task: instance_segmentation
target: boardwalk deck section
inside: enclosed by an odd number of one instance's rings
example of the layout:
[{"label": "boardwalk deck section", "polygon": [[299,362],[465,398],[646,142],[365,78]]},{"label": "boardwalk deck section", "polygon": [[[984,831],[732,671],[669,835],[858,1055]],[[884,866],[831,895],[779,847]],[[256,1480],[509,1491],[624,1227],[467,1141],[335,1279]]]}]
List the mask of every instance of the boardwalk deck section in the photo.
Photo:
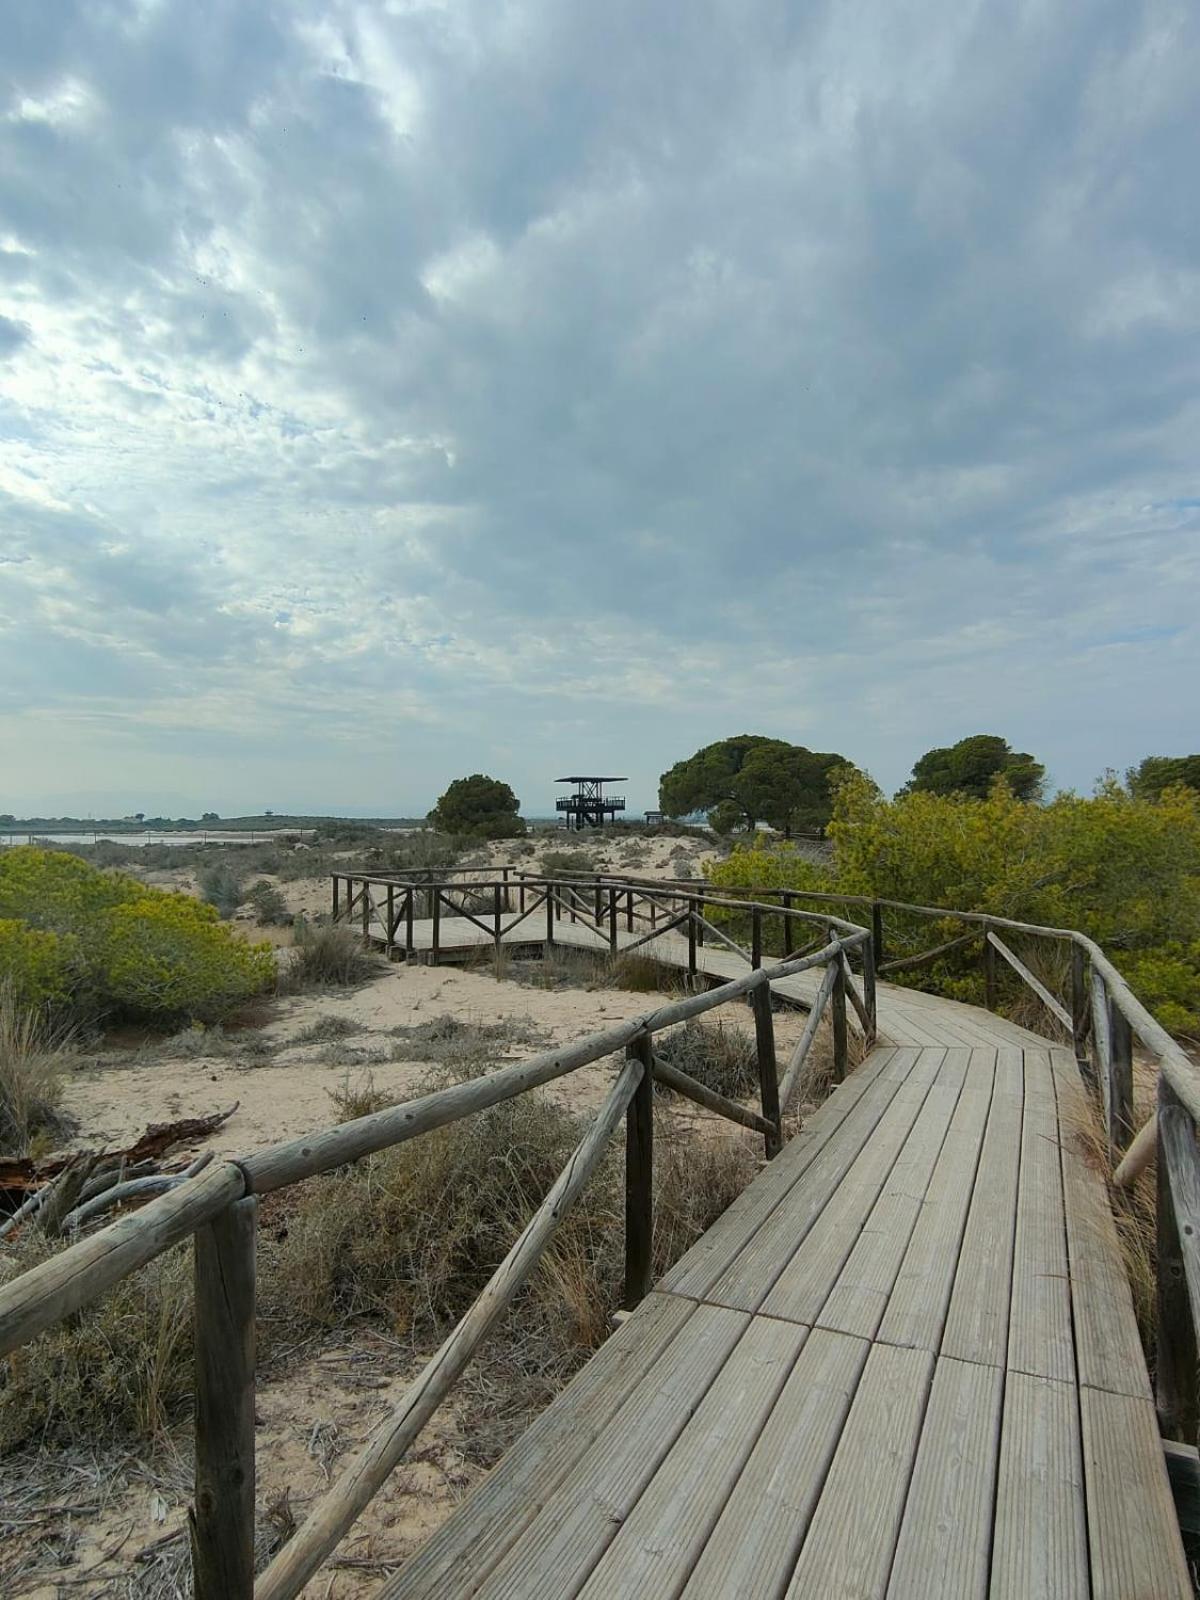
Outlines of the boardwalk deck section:
[{"label": "boardwalk deck section", "polygon": [[[1185,1600],[1192,1596],[1140,1341],[1103,1178],[1089,1166],[1075,1131],[1088,1113],[1074,1054],[985,1011],[880,984],[880,1044],[689,1252],[430,1541],[380,1591],[381,1600],[614,1600],[627,1596],[733,1600]],[[707,948],[700,959],[715,978],[746,970],[733,952]],[[586,947],[606,942],[582,921],[555,929],[558,941]],[[821,975],[806,973],[779,985],[787,999],[810,1000]],[[644,951],[679,962],[679,942],[667,933]]]}]

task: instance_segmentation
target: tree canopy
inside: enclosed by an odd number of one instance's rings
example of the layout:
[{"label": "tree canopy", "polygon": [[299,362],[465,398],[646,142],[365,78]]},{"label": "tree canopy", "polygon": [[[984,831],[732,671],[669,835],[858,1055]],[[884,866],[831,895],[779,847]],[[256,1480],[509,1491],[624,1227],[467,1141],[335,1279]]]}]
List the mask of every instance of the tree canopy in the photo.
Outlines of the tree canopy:
[{"label": "tree canopy", "polygon": [[428,816],[429,823],[441,832],[487,839],[509,838],[524,834],[525,826],[519,815],[519,801],[509,784],[486,775],[478,773],[452,781]]},{"label": "tree canopy", "polygon": [[727,834],[740,826],[752,830],[763,821],[787,836],[797,831],[820,831],[832,815],[831,772],[848,763],[840,754],[818,752],[766,736],[744,734],[710,744],[660,776],[659,806],[668,817],[678,818],[704,811],[716,831]]},{"label": "tree canopy", "polygon": [[990,734],[977,734],[960,740],[952,746],[931,749],[914,763],[911,780],[900,793],[960,794],[980,799],[987,798],[995,779],[1002,776],[1018,800],[1035,801],[1041,797],[1045,778],[1045,767],[1027,752],[1015,752],[1004,738]]},{"label": "tree canopy", "polygon": [[1127,774],[1127,781],[1130,792],[1140,799],[1159,800],[1166,789],[1181,784],[1200,793],[1200,755],[1172,757],[1155,756],[1147,757],[1135,768],[1130,769]]}]

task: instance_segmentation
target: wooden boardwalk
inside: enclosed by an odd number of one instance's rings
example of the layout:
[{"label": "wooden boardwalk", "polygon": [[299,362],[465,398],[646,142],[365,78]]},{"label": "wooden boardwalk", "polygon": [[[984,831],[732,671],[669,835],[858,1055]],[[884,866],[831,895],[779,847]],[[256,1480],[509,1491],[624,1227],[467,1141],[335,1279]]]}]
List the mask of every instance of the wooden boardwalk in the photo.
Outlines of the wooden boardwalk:
[{"label": "wooden boardwalk", "polygon": [[[1104,1183],[1085,1161],[1073,1131],[1089,1114],[1073,1054],[980,1009],[879,985],[880,1044],[679,1263],[422,1550],[379,1590],[381,1600],[615,1600],[629,1596],[702,1600],[1187,1600],[1191,1593],[1145,1366]],[[722,977],[747,970],[734,952],[705,949],[704,968]],[[602,942],[583,922],[561,924],[561,942]]]},{"label": "wooden boardwalk", "polygon": [[[986,1011],[881,981],[878,986],[878,1023],[880,1034],[892,1043],[919,1046],[946,1045],[966,1046],[995,1044],[1045,1046],[1046,1041],[1028,1030]],[[631,932],[621,928],[616,935],[619,950],[636,943],[639,954],[677,968],[687,967],[688,941],[678,933],[668,932],[646,941],[644,930]],[[444,955],[492,949],[495,943],[491,933],[465,918],[442,917],[439,926],[439,948]],[[697,969],[716,981],[744,976],[749,964],[733,950],[709,944],[696,950]],[[610,949],[607,937],[589,920],[572,921],[565,917],[555,924],[555,943],[573,948],[604,953]],[[819,987],[823,972],[817,969],[773,982],[772,992],[803,1007],[811,1003]],[[538,923],[508,915],[501,922],[501,944],[513,946],[543,943]],[[432,923],[418,920],[413,926],[413,950],[420,954],[432,950]],[[382,945],[385,941],[383,923],[375,920],[369,932]]]}]

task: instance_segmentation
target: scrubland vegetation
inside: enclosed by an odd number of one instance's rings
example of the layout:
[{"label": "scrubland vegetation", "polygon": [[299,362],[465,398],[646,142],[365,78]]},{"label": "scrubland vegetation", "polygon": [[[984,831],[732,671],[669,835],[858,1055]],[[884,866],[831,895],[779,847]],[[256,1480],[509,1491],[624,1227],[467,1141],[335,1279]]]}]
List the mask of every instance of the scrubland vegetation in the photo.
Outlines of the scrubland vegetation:
[{"label": "scrubland vegetation", "polygon": [[[1099,942],[1164,1025],[1181,1036],[1200,1036],[1200,793],[1180,785],[1154,799],[1142,798],[1110,779],[1088,798],[1066,792],[1041,805],[1019,800],[1001,778],[984,798],[913,790],[888,801],[864,775],[848,770],[835,786],[828,863],[766,836],[755,836],[710,869],[713,883],[724,890],[769,887],[856,894],[980,912],[1056,927],[1075,927]],[[951,958],[909,980],[960,998],[982,1001],[978,954]],[[938,943],[938,927],[888,912],[892,956]],[[939,937],[951,938],[962,926],[948,920]],[[1041,961],[1054,959],[1044,948],[1029,952]]]}]

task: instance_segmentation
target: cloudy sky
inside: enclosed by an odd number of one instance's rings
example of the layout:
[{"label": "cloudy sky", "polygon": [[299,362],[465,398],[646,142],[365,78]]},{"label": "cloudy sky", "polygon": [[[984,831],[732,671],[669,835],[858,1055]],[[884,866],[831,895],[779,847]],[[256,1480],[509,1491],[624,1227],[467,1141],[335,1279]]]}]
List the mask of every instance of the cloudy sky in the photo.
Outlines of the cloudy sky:
[{"label": "cloudy sky", "polygon": [[928,746],[991,730],[1042,756],[1059,784],[1086,788],[1104,767],[1200,747],[1200,360],[1200,14],[1191,0],[691,0],[685,5],[475,0],[6,0],[0,71],[0,810],[425,809],[450,777],[480,768],[510,779],[530,811],[546,811],[561,771],[628,773],[631,802],[653,805],[658,772],[709,739],[752,730],[846,753],[891,788]]}]

